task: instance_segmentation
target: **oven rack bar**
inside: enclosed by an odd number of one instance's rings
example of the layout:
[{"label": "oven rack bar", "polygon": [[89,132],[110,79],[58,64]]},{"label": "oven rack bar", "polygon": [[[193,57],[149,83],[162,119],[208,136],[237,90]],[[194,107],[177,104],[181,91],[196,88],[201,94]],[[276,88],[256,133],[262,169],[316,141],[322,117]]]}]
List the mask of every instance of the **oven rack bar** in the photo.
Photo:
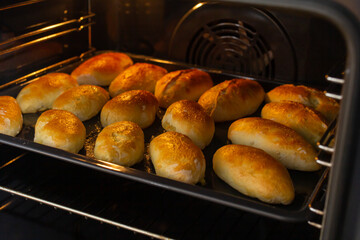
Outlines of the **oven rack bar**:
[{"label": "oven rack bar", "polygon": [[87,28],[94,24],[94,22],[90,22],[90,23],[83,24],[78,27],[76,27],[66,30],[62,31],[52,34],[42,37],[36,39],[19,45],[0,51],[0,56],[14,52],[38,43],[42,42],[69,34],[75,32],[79,32],[86,28]]},{"label": "oven rack bar", "polygon": [[[326,75],[325,78],[328,82],[342,85],[345,83],[345,80],[342,78],[333,77],[328,75]],[[332,98],[336,100],[337,100],[341,101],[343,96],[340,94],[328,92],[325,92],[325,95],[330,98]]]},{"label": "oven rack bar", "polygon": [[65,26],[83,22],[85,20],[95,16],[95,14],[93,13],[88,14],[90,15],[86,15],[79,18],[57,23],[52,25],[41,28],[24,34],[17,36],[5,41],[0,42],[0,46],[5,45],[12,43],[16,41],[34,36],[60,28]]},{"label": "oven rack bar", "polygon": [[342,95],[334,94],[335,93],[330,93],[326,92],[325,95],[328,97],[338,100],[342,100]]},{"label": "oven rack bar", "polygon": [[67,65],[80,61],[97,50],[94,47],[88,50],[89,51],[84,52],[78,56],[75,56],[56,63],[52,65],[46,67],[35,71],[24,76],[16,79],[14,80],[1,85],[0,90],[3,89],[7,88],[9,86],[16,84],[21,84],[21,83],[26,81],[29,79],[35,78],[49,72],[55,71],[62,68]]},{"label": "oven rack bar", "polygon": [[[317,144],[318,149],[320,150],[316,158],[316,162],[321,165],[327,168],[326,170],[328,175],[329,170],[332,166],[331,157],[335,150],[335,135],[337,124],[337,118],[330,123],[328,128],[320,140]],[[316,215],[321,218],[324,216],[325,212],[324,210],[314,206],[315,199],[319,198],[321,188],[317,188],[315,192],[313,197],[312,197],[308,206],[309,210]],[[341,78],[332,77],[326,74],[325,78],[328,82],[343,85],[345,81]],[[342,100],[342,95],[326,92],[325,95],[336,100]],[[319,229],[322,229],[322,225],[323,224],[308,220],[308,224]],[[322,195],[325,196],[325,194]]]},{"label": "oven rack bar", "polygon": [[[316,158],[316,162],[322,166],[326,167],[325,174],[327,175],[330,170],[332,166],[331,157],[334,151],[333,145],[334,143],[336,127],[337,119],[335,119],[329,126],[325,133],[321,139],[318,143],[319,152]],[[324,182],[319,185],[319,187],[314,192],[314,194],[310,200],[308,207],[309,210],[320,218],[322,218],[325,212],[322,207],[314,207],[316,199],[322,198],[326,197],[324,193],[327,189],[323,187]],[[323,224],[308,220],[308,224],[318,229],[322,229],[322,225]],[[324,202],[324,198],[318,202],[322,203]],[[324,189],[324,192],[319,190]],[[325,180],[328,177],[324,177]]]},{"label": "oven rack bar", "polygon": [[339,84],[343,84],[345,83],[344,79],[340,78],[332,77],[328,75],[325,76],[325,77],[327,81]]},{"label": "oven rack bar", "polygon": [[[330,168],[327,168],[324,173],[324,177],[325,176],[322,181],[317,187],[314,192],[314,193],[311,198],[308,205],[309,210],[317,216],[321,218],[323,217],[324,213],[324,211],[319,209],[319,208],[314,206],[316,201],[318,200],[321,204],[324,200],[325,194],[324,194],[326,190],[327,175],[329,174]],[[320,229],[322,228],[322,225],[312,220],[308,220],[307,223],[312,226],[317,228]]]},{"label": "oven rack bar", "polygon": [[[330,154],[334,153],[335,137],[337,119],[334,119],[331,123],[321,139],[317,144],[317,145],[320,150]],[[327,75],[326,74],[325,78],[328,82],[337,84],[342,85],[344,84],[345,80],[341,78],[334,77]],[[329,92],[325,92],[325,95],[336,100],[342,100],[342,95]],[[333,165],[329,162],[321,159],[317,159],[317,163],[326,167],[330,167]]]},{"label": "oven rack bar", "polygon": [[102,223],[106,223],[112,225],[116,227],[121,228],[141,234],[152,238],[161,239],[172,239],[166,237],[137,228],[120,223],[107,219],[91,214],[68,207],[36,197],[14,190],[1,186],[0,185],[0,190],[15,195],[38,202],[41,204],[45,204],[54,208],[55,209],[60,209],[69,212],[70,214],[73,213],[90,219],[96,220]]},{"label": "oven rack bar", "polygon": [[3,11],[16,8],[30,5],[38,3],[45,1],[46,0],[28,0],[30,1],[25,1],[17,3],[10,5],[5,6],[0,8],[0,11]]},{"label": "oven rack bar", "polygon": [[324,158],[322,152],[326,153],[327,154],[333,154],[334,152],[335,136],[337,120],[336,118],[328,127],[324,134],[320,140],[317,144],[317,146],[320,151],[317,157],[316,162],[321,165],[327,167],[332,167],[331,158],[328,157]]},{"label": "oven rack bar", "polygon": [[[327,75],[325,75],[325,78],[328,82],[340,85],[343,85],[345,82],[346,81],[342,78],[334,77]],[[332,98],[339,101],[342,100],[343,96],[340,94],[339,93],[325,92],[325,95],[330,98]]]},{"label": "oven rack bar", "polygon": [[[317,147],[321,150],[331,154],[334,153],[335,138],[335,134],[336,130],[337,119],[334,119],[330,124],[320,140],[317,144]],[[331,163],[318,160],[318,163],[327,167],[331,167]],[[332,96],[337,94],[326,94],[326,96]],[[337,99],[341,100],[342,98],[341,94],[336,96],[341,96]]]}]

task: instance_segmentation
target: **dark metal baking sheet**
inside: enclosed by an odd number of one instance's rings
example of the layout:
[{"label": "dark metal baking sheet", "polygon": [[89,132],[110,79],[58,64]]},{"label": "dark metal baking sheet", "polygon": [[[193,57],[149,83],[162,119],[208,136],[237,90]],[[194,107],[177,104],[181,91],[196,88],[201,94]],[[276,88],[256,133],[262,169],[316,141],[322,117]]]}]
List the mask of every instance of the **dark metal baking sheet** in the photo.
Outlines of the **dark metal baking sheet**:
[{"label": "dark metal baking sheet", "polygon": [[[206,166],[205,185],[192,185],[160,177],[156,175],[150,160],[146,152],[142,162],[130,168],[95,159],[93,154],[93,150],[96,138],[102,128],[99,119],[99,113],[96,117],[84,122],[87,132],[86,142],[84,148],[80,150],[79,154],[75,154],[33,142],[34,132],[34,126],[38,117],[41,113],[35,114],[24,114],[24,125],[22,131],[15,137],[7,136],[0,133],[0,142],[9,145],[55,158],[71,163],[80,165],[109,173],[121,177],[171,190],[228,206],[280,220],[289,221],[305,221],[308,213],[308,204],[315,190],[321,183],[324,179],[325,175],[324,169],[314,172],[289,171],[295,187],[295,198],[292,204],[287,206],[281,205],[275,205],[264,203],[254,198],[247,197],[232,188],[216,176],[212,168],[212,157],[217,149],[229,143],[227,139],[227,130],[232,122],[217,123],[214,137],[210,145],[203,150],[206,160]],[[141,56],[137,55],[129,54],[135,62],[147,62],[159,65],[171,71],[193,67],[188,65]],[[160,111],[155,121],[149,128],[144,129],[145,139],[145,144],[148,145],[152,137],[156,136],[164,132],[160,119],[163,112]],[[203,70],[208,71],[213,78],[214,84],[234,78],[240,78],[241,76],[203,68]],[[0,90],[0,95],[8,95],[16,97],[21,88],[32,79],[29,79],[25,82],[11,84]],[[280,84],[279,82],[266,80],[258,80],[263,87],[267,91]],[[79,62],[65,66],[57,72],[65,72],[69,73],[80,63]],[[253,116],[259,116],[261,105],[259,109]]]}]

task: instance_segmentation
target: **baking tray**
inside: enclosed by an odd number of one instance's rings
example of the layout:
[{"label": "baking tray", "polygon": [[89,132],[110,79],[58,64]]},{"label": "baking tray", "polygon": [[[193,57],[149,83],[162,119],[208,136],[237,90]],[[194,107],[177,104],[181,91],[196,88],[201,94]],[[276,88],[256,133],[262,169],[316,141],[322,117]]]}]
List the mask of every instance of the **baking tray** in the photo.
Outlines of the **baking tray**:
[{"label": "baking tray", "polygon": [[[147,153],[145,153],[143,161],[132,167],[125,167],[99,160],[94,158],[93,150],[96,138],[102,128],[99,119],[99,114],[93,118],[84,122],[87,132],[86,142],[83,149],[77,154],[72,153],[33,142],[34,132],[34,126],[38,117],[41,113],[34,114],[24,114],[24,125],[22,131],[15,137],[0,134],[0,143],[9,145],[48,156],[68,162],[108,173],[113,175],[189,195],[209,201],[283,221],[305,221],[308,214],[308,205],[310,200],[325,178],[327,172],[323,169],[315,172],[304,172],[289,170],[295,189],[295,198],[292,204],[286,206],[269,204],[260,201],[256,199],[245,196],[232,188],[220,179],[216,175],[212,169],[212,157],[216,150],[229,143],[227,139],[227,132],[228,128],[232,122],[215,123],[216,129],[212,142],[203,151],[206,161],[205,184],[192,185],[157,176]],[[136,62],[146,62],[158,65],[163,67],[170,71],[195,67],[181,63],[174,62],[143,56],[127,53]],[[160,120],[165,110],[160,109],[157,115],[155,122],[148,128],[143,130],[145,137],[145,145],[147,146],[152,138],[164,132]],[[24,85],[28,84],[32,79],[26,79],[26,81],[15,81],[0,88],[0,95],[9,95],[15,97]],[[243,76],[211,69],[202,68],[198,68],[208,72],[211,76],[215,84],[234,78],[243,78]],[[281,84],[281,82],[256,79],[263,87],[267,91]],[[82,62],[78,62],[69,64],[56,71],[69,73]],[[257,112],[251,116],[260,116],[260,111],[262,107],[261,105]],[[103,52],[97,52],[93,54],[98,54]]]}]

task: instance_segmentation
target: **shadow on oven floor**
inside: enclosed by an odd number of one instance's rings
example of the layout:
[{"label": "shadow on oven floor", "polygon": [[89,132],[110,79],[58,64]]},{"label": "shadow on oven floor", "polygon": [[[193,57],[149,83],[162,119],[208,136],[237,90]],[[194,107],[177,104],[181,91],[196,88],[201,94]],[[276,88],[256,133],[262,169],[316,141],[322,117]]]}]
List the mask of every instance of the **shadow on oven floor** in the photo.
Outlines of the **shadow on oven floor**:
[{"label": "shadow on oven floor", "polygon": [[[307,240],[319,239],[319,230],[309,226],[306,222],[298,223],[283,222],[263,217],[189,196],[120,178],[86,168],[76,166],[54,159],[8,147],[4,148],[0,144],[0,149],[6,158],[0,158],[0,186],[15,190],[42,199],[108,219],[167,238],[180,239],[237,239],[276,240],[286,239],[295,240]],[[93,220],[52,207],[5,192],[0,191],[0,239],[13,240],[34,239],[38,240],[47,239],[73,240],[78,239],[152,239],[144,235]]]},{"label": "shadow on oven floor", "polygon": [[[0,193],[0,201],[1,205],[4,209],[0,212],[0,239],[15,240],[35,239],[39,240],[46,239],[59,239],[64,240],[87,239],[151,239],[151,238],[109,225],[68,213],[62,210],[56,210],[49,206],[41,205],[39,203],[1,192]],[[294,240],[319,239],[319,231],[304,223],[297,224],[293,223],[286,223],[273,220],[242,212],[219,206],[210,204],[205,204],[206,208],[203,213],[188,226],[184,232],[178,232],[184,230],[184,226],[174,226],[169,230],[168,228],[165,236],[177,239],[242,239],[273,240],[290,239]],[[163,219],[155,219],[151,225],[159,224],[158,228],[167,223],[162,223]]]}]

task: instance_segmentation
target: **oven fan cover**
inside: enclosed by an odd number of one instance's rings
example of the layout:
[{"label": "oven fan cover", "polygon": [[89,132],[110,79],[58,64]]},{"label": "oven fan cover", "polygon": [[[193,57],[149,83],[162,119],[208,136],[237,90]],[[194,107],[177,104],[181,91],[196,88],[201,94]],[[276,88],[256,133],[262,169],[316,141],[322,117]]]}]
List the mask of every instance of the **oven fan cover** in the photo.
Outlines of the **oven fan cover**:
[{"label": "oven fan cover", "polygon": [[178,23],[172,35],[169,50],[169,56],[180,61],[184,61],[191,64],[225,70],[230,72],[263,79],[276,80],[287,82],[292,82],[296,80],[296,61],[294,51],[291,43],[284,29],[274,16],[269,13],[256,8],[246,7],[242,7],[213,3],[200,3],[190,10]]}]

